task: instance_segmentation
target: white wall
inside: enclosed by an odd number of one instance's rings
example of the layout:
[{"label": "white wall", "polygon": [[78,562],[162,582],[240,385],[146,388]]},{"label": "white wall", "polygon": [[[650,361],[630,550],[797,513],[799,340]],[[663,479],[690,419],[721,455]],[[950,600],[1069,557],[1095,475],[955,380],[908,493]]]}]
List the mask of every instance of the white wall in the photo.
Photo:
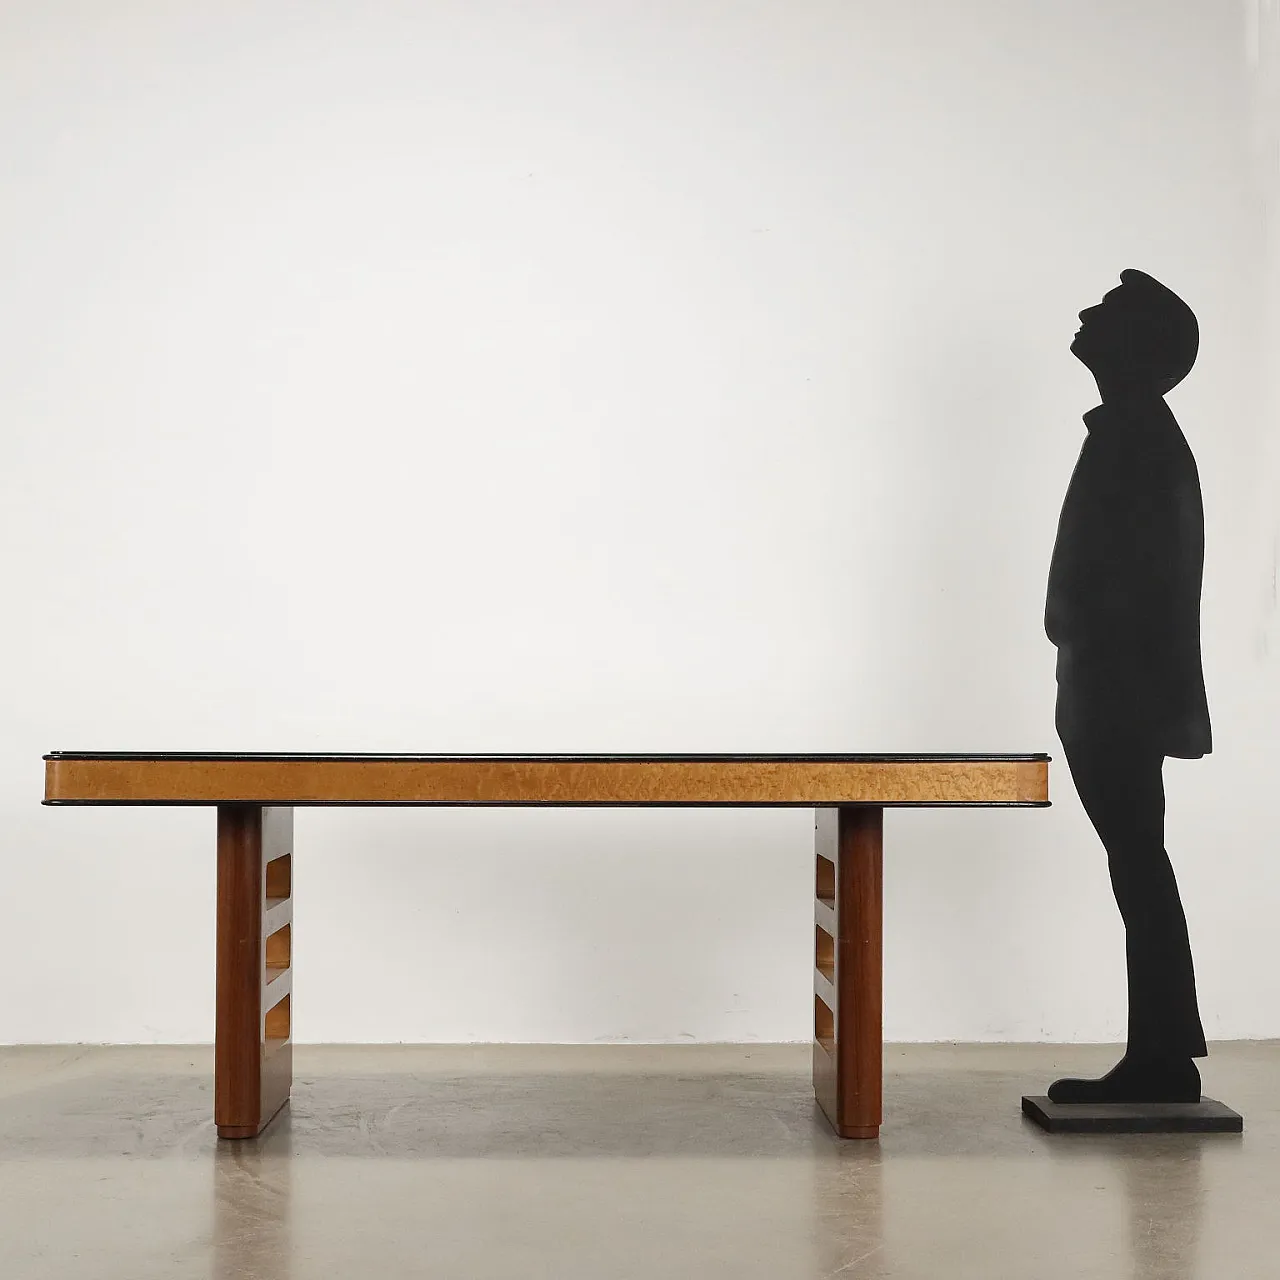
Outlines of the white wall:
[{"label": "white wall", "polygon": [[[1198,309],[1203,356],[1173,404],[1197,452],[1209,515],[1204,645],[1218,751],[1206,761],[1170,763],[1170,841],[1187,903],[1209,1036],[1280,1036],[1274,817],[1280,637],[1270,583],[1279,524],[1260,380],[1262,210],[1245,13],[1218,0],[698,3],[51,4],[12,0],[0,8],[0,541],[7,611],[0,793],[6,874],[0,904],[0,1041],[200,1041],[212,1036],[212,812],[41,809],[42,752],[51,749],[458,751],[1052,750],[1053,653],[1040,631],[1044,583],[1057,515],[1094,389],[1067,351],[1076,316],[1133,264],[1164,278]],[[311,811],[298,813],[296,1037],[302,1040],[806,1040],[811,1010],[811,813],[796,811]],[[895,1039],[1120,1039],[1124,1023],[1122,939],[1101,855],[1060,766],[1052,811],[898,812],[888,815],[886,1035]]]}]

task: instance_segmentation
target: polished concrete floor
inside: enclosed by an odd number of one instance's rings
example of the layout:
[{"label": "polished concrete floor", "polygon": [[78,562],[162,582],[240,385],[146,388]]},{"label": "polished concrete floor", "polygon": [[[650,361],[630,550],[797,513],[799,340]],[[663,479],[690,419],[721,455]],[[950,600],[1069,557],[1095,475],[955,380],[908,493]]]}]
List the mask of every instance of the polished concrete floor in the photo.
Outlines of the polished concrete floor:
[{"label": "polished concrete floor", "polygon": [[1040,1091],[1055,1074],[1106,1068],[1113,1049],[1030,1046],[916,1046],[886,1050],[886,1122],[878,1144],[837,1140],[812,1103],[806,1050],[798,1047],[298,1047],[293,1102],[260,1140],[219,1144],[211,1126],[211,1051],[204,1048],[0,1048],[0,1276],[3,1280],[372,1277],[542,1278],[684,1277],[817,1278],[1229,1280],[1280,1277],[1280,1043],[1215,1045],[1204,1070],[1206,1091],[1244,1114],[1244,1135],[1048,1136],[1020,1116],[1020,1094]]}]

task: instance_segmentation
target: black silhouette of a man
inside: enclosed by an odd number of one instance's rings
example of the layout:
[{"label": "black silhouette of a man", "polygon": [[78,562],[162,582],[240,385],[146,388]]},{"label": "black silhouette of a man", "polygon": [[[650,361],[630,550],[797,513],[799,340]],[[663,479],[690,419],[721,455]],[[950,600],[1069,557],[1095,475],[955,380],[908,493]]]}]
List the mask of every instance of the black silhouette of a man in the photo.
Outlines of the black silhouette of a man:
[{"label": "black silhouette of a man", "polygon": [[1084,311],[1071,350],[1094,376],[1103,402],[1084,416],[1087,434],[1064,501],[1048,582],[1045,630],[1058,651],[1056,724],[1079,797],[1107,853],[1114,894],[1125,926],[1128,979],[1128,1041],[1125,1057],[1101,1080],[1060,1079],[1049,1088],[1049,1099],[1060,1103],[1200,1101],[1200,1078],[1194,1059],[1206,1055],[1185,916],[1164,840],[1164,758],[1198,758],[1211,751],[1211,731],[1201,663],[1200,604],[1204,548],[1203,509],[1197,468],[1190,448],[1163,397],[1189,373],[1198,351],[1198,324],[1187,304],[1142,271],[1126,270],[1100,304]]}]

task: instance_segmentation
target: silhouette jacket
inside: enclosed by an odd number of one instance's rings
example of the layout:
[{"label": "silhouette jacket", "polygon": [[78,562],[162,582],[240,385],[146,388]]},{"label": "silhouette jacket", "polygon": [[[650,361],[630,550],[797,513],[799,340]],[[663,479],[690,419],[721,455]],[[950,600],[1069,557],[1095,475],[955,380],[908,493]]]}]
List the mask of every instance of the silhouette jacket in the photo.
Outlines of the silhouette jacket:
[{"label": "silhouette jacket", "polygon": [[1204,551],[1203,506],[1197,467],[1189,445],[1164,400],[1154,396],[1137,402],[1104,404],[1085,414],[1086,436],[1064,500],[1049,576],[1045,617],[1046,635],[1057,648],[1057,727],[1065,743],[1103,736],[1184,758],[1197,758],[1211,751],[1211,730],[1201,661],[1200,606]]}]

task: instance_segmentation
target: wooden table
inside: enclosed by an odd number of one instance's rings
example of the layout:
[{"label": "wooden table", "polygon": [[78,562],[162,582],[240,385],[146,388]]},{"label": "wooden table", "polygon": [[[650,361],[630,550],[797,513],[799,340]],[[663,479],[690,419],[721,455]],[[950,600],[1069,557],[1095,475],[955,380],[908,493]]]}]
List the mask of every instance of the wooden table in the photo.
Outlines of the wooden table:
[{"label": "wooden table", "polygon": [[300,806],[421,805],[811,807],[816,815],[813,1082],[818,1103],[839,1135],[850,1138],[876,1138],[882,1119],[882,812],[889,807],[1047,806],[1048,755],[492,755],[488,756],[54,752],[46,756],[45,804],[217,806],[217,913],[214,1119],[221,1138],[257,1136],[287,1101],[292,1081],[291,1005],[293,809]]}]

